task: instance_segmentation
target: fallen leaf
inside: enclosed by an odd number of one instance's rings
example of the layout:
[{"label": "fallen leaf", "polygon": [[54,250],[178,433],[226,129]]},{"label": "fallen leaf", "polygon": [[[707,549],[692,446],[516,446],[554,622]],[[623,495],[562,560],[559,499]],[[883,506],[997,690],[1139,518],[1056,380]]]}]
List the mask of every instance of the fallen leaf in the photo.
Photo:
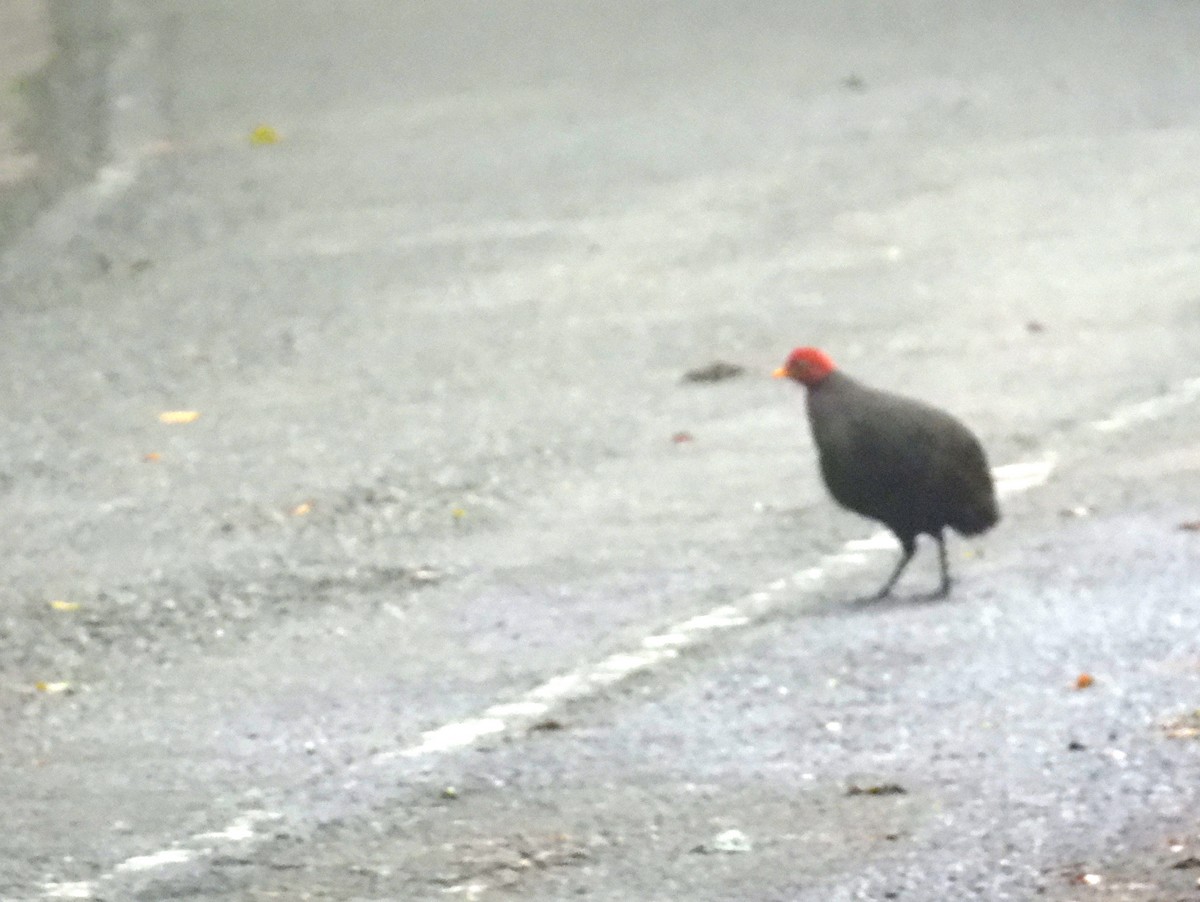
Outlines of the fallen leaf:
[{"label": "fallen leaf", "polygon": [[882,784],[866,786],[860,786],[856,784],[851,784],[846,791],[847,796],[869,795],[874,796],[901,795],[906,794],[907,790],[899,784],[893,783],[886,783]]},{"label": "fallen leaf", "polygon": [[174,425],[191,423],[197,420],[200,415],[198,411],[188,410],[174,410],[161,412],[158,417],[159,421],[165,424]]},{"label": "fallen leaf", "polygon": [[1091,886],[1097,886],[1103,882],[1103,877],[1096,874],[1082,873],[1076,875],[1072,881],[1073,883]]},{"label": "fallen leaf", "polygon": [[454,519],[463,519],[467,514],[466,510],[460,507],[456,507],[451,510],[451,514]]},{"label": "fallen leaf", "polygon": [[254,129],[250,134],[250,141],[253,146],[263,146],[277,144],[281,139],[281,137],[276,129],[269,125],[265,124],[261,124]]},{"label": "fallen leaf", "polygon": [[161,454],[157,452],[149,452],[143,455],[143,461],[148,462],[157,462],[161,460]]},{"label": "fallen leaf", "polygon": [[1200,708],[1188,714],[1183,715],[1162,725],[1166,738],[1177,739],[1190,739],[1200,737]]},{"label": "fallen leaf", "polygon": [[1077,678],[1075,682],[1075,689],[1080,690],[1091,687],[1095,682],[1094,677],[1088,673],[1081,673]]},{"label": "fallen leaf", "polygon": [[676,444],[688,443],[694,441],[694,436],[689,432],[685,431],[681,431],[676,433],[672,436],[671,441]]},{"label": "fallen leaf", "polygon": [[566,728],[562,721],[553,718],[549,718],[536,722],[529,727],[529,732],[538,732],[559,731]]},{"label": "fallen leaf", "polygon": [[81,606],[80,603],[63,600],[51,600],[48,603],[51,608],[57,611],[66,612],[71,612],[79,610]]},{"label": "fallen leaf", "polygon": [[1200,532],[1200,520],[1192,520],[1190,521],[1186,521],[1179,524],[1178,528],[1182,531]]},{"label": "fallen leaf", "polygon": [[1189,869],[1200,868],[1200,857],[1190,856],[1172,865],[1172,869],[1176,869],[1180,870]]},{"label": "fallen leaf", "polygon": [[291,508],[290,513],[293,516],[302,516],[306,515],[312,511],[313,506],[311,502],[303,502]]},{"label": "fallen leaf", "polygon": [[746,369],[740,365],[717,360],[708,365],[690,370],[684,374],[683,380],[689,382],[707,383],[720,381],[736,377],[744,373]]},{"label": "fallen leaf", "polygon": [[1046,326],[1041,322],[1037,320],[1031,320],[1026,323],[1026,330],[1032,334],[1039,334],[1046,331]]},{"label": "fallen leaf", "polygon": [[53,682],[40,681],[35,684],[35,690],[48,694],[57,694],[67,692],[72,688],[71,683],[65,681]]}]

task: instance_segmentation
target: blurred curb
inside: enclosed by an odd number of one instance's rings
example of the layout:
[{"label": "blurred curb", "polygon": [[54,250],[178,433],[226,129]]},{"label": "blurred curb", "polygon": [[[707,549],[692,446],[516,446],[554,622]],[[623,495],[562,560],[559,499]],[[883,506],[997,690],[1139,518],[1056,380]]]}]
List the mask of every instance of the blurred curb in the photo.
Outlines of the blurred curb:
[{"label": "blurred curb", "polygon": [[107,140],[106,72],[113,42],[110,26],[110,0],[0,0],[0,249],[6,246],[67,189],[90,178],[105,157]]}]

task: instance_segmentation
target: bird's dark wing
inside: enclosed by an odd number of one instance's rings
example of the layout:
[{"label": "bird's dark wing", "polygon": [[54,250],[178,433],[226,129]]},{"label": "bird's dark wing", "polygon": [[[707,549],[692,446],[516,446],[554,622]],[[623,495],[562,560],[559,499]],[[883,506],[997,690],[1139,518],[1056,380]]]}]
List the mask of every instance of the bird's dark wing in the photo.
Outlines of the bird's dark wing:
[{"label": "bird's dark wing", "polygon": [[844,377],[829,392],[809,392],[809,412],[824,478],[833,497],[845,507],[883,522],[899,536],[938,531],[948,525],[968,534],[981,531],[994,523],[997,517],[991,479],[981,446],[969,430],[950,414],[914,400],[872,389]]},{"label": "bird's dark wing", "polygon": [[810,417],[824,479],[834,499],[851,510],[879,520],[898,531],[905,531],[913,499],[926,481],[929,438],[912,412],[918,406],[914,402],[851,383],[847,378],[836,396],[815,392],[810,394]]}]

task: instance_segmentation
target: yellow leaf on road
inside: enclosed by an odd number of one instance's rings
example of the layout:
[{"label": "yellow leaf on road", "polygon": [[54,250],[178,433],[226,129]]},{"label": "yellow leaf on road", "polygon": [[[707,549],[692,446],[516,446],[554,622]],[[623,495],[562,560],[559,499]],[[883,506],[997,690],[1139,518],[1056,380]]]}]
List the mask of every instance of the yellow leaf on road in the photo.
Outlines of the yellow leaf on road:
[{"label": "yellow leaf on road", "polygon": [[51,608],[57,611],[70,612],[79,610],[81,606],[79,602],[72,602],[64,600],[51,600],[48,603]]},{"label": "yellow leaf on road", "polygon": [[269,125],[261,124],[254,129],[250,135],[250,141],[252,145],[259,146],[270,145],[278,143],[281,139],[278,131]]},{"label": "yellow leaf on road", "polygon": [[198,411],[188,410],[174,410],[161,412],[158,417],[159,421],[165,424],[174,425],[191,423],[197,420],[200,415]]},{"label": "yellow leaf on road", "polygon": [[292,516],[302,516],[311,512],[313,505],[309,502],[303,502],[292,508],[290,512]]},{"label": "yellow leaf on road", "polygon": [[71,689],[71,684],[65,681],[57,682],[50,682],[40,681],[35,684],[35,688],[40,692],[51,694],[57,694],[65,692]]}]

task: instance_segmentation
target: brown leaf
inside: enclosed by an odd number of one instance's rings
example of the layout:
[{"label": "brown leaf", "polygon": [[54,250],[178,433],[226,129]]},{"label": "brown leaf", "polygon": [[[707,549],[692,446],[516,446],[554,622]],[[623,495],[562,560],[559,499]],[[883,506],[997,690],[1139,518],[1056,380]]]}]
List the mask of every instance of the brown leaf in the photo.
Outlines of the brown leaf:
[{"label": "brown leaf", "polygon": [[742,366],[718,360],[708,365],[690,370],[684,374],[683,380],[688,382],[707,383],[721,381],[742,375],[746,369]]},{"label": "brown leaf", "polygon": [[1200,520],[1191,520],[1180,523],[1178,527],[1181,531],[1200,532]]},{"label": "brown leaf", "polygon": [[1091,687],[1095,683],[1095,679],[1090,673],[1080,673],[1075,682],[1075,689],[1080,690]]},{"label": "brown leaf", "polygon": [[873,796],[902,795],[907,793],[906,789],[900,785],[895,783],[885,783],[876,785],[862,786],[855,784],[850,785],[846,792],[847,796],[869,795]]}]

